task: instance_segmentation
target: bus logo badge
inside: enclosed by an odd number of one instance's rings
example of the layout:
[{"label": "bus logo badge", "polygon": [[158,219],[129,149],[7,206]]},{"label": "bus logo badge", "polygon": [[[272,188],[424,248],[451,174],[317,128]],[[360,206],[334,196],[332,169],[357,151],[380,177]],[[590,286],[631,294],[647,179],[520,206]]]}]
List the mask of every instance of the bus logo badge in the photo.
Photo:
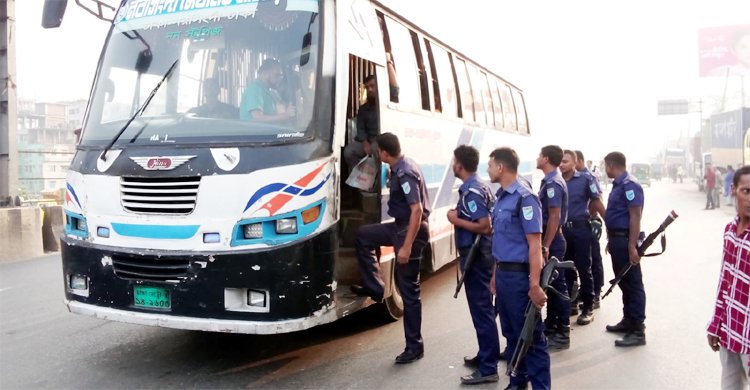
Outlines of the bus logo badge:
[{"label": "bus logo badge", "polygon": [[195,155],[191,156],[174,156],[168,157],[164,156],[152,157],[131,157],[132,160],[146,170],[171,170],[180,166],[195,157]]}]

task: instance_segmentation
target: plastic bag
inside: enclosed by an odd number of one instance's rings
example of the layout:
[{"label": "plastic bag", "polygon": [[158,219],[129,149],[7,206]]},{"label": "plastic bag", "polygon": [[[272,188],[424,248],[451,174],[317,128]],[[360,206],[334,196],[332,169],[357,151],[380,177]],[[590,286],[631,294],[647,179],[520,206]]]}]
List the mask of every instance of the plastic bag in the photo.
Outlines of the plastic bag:
[{"label": "plastic bag", "polygon": [[377,164],[374,158],[366,155],[354,168],[346,181],[346,185],[366,191],[372,188],[376,178],[377,168]]}]

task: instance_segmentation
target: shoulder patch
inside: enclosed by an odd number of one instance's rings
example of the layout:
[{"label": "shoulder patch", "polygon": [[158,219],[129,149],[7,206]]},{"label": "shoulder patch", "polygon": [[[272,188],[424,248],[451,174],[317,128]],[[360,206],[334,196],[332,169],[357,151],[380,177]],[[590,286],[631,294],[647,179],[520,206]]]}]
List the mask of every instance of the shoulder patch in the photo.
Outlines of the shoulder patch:
[{"label": "shoulder patch", "polygon": [[628,201],[630,201],[634,200],[635,196],[634,190],[627,190],[625,193],[625,195]]},{"label": "shoulder patch", "polygon": [[468,202],[467,206],[472,213],[477,211],[477,206],[475,201],[473,200],[469,202]]},{"label": "shoulder patch", "polygon": [[593,182],[589,187],[591,191],[593,194],[597,194],[598,192],[598,190],[595,184]]},{"label": "shoulder patch", "polygon": [[533,207],[531,206],[526,206],[522,208],[522,211],[524,219],[528,221],[532,220],[533,216],[534,216]]},{"label": "shoulder patch", "polygon": [[554,198],[555,194],[555,190],[554,187],[549,187],[548,189],[547,187],[546,193],[548,198]]},{"label": "shoulder patch", "polygon": [[409,194],[411,190],[409,182],[405,182],[402,184],[402,188],[405,194]]}]

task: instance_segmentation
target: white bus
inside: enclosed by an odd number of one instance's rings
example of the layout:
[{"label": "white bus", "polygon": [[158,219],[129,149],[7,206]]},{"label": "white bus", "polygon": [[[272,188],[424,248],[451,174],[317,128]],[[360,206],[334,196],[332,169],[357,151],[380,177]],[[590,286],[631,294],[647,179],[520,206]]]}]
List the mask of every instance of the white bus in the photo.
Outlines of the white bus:
[{"label": "white bus", "polygon": [[[538,149],[532,147],[522,90],[375,1],[257,0],[123,0],[117,9],[98,66],[76,154],[68,173],[65,209],[67,220],[62,248],[65,301],[71,312],[110,320],[192,330],[264,334],[296,331],[336,320],[375,302],[348,292],[360,277],[354,250],[354,231],[363,224],[387,221],[388,186],[381,182],[375,192],[361,192],[345,185],[347,168],[341,153],[353,135],[351,124],[359,109],[363,79],[374,73],[379,89],[380,130],[398,134],[405,153],[420,164],[428,184],[433,211],[430,217],[431,243],[423,258],[423,270],[434,271],[457,258],[452,228],[445,213],[456,204],[458,184],[451,171],[452,151],[461,143],[479,148],[483,161],[496,146],[513,146],[522,158],[521,171],[530,174]],[[393,252],[383,249],[380,258],[387,291],[382,313],[395,320],[402,315],[402,303],[392,277]],[[243,112],[252,96],[265,105],[264,114],[286,118],[273,123],[251,119]],[[275,85],[259,75],[259,66],[270,59],[277,60]],[[46,25],[60,24],[62,7],[46,4]],[[265,83],[262,95],[247,91],[256,83]],[[386,71],[386,52],[393,61],[396,74]]]}]

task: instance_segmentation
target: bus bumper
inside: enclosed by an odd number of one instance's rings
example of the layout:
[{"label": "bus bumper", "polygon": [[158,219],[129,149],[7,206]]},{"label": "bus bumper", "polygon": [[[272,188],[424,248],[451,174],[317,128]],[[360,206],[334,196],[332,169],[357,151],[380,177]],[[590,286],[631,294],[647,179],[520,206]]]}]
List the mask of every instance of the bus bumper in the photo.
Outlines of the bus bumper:
[{"label": "bus bumper", "polygon": [[[62,238],[61,250],[66,304],[71,312],[115,321],[175,328],[224,332],[267,334],[293,332],[332,321],[337,318],[334,273],[335,250],[338,244],[337,230],[335,226],[307,240],[264,250],[209,253],[199,252],[175,252],[100,246],[67,237]],[[135,299],[145,292],[161,294],[157,301],[163,308]]]},{"label": "bus bumper", "polygon": [[170,315],[129,311],[92,305],[66,299],[65,302],[70,312],[106,320],[143,325],[180,329],[229,333],[260,334],[274,334],[285,333],[303,330],[319,325],[335,321],[338,317],[335,310],[322,311],[319,315],[304,318],[278,321],[253,321],[187,317],[178,317]]}]

